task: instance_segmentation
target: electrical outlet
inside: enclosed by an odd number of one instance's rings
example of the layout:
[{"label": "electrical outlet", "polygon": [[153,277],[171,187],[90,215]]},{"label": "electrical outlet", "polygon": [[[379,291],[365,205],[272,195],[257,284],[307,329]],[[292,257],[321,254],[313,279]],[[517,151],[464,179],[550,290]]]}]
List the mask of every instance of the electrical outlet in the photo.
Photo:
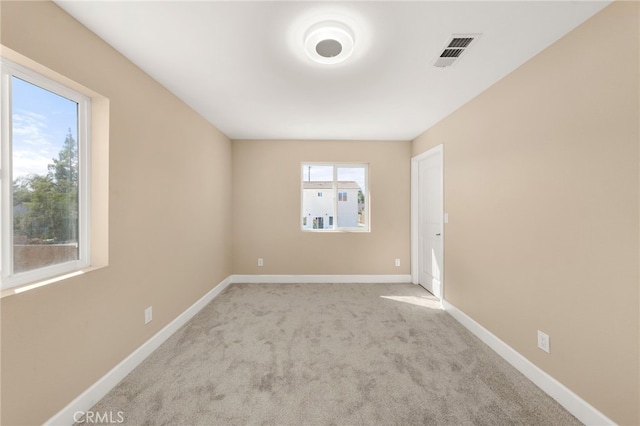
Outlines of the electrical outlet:
[{"label": "electrical outlet", "polygon": [[400,259],[395,259],[395,266],[398,267],[400,266]]},{"label": "electrical outlet", "polygon": [[257,265],[260,267],[262,267],[264,264],[263,258],[258,258]]},{"label": "electrical outlet", "polygon": [[144,310],[145,319],[145,324],[147,324],[152,321],[152,306],[149,307]]},{"label": "electrical outlet", "polygon": [[548,353],[550,353],[550,336],[539,330],[538,329],[537,335],[538,347],[542,350]]}]

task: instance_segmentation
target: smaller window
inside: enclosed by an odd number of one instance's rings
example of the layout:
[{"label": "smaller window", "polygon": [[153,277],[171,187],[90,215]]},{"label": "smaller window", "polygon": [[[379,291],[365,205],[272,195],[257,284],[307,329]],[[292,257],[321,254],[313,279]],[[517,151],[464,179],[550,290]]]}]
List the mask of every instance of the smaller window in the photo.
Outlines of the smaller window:
[{"label": "smaller window", "polygon": [[303,230],[352,231],[369,231],[368,184],[368,164],[341,164],[307,163],[302,165],[301,226]]}]

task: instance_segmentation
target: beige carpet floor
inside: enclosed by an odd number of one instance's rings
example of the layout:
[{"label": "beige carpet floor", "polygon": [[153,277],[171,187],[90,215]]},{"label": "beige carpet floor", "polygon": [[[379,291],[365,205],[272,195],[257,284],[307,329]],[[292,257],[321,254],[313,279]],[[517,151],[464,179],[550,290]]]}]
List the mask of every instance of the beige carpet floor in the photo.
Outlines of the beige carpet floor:
[{"label": "beige carpet floor", "polygon": [[234,284],[227,289],[170,338],[93,408],[94,412],[120,412],[126,425],[567,425],[580,424],[577,420],[443,311],[438,310],[434,297],[420,287],[409,284]]}]

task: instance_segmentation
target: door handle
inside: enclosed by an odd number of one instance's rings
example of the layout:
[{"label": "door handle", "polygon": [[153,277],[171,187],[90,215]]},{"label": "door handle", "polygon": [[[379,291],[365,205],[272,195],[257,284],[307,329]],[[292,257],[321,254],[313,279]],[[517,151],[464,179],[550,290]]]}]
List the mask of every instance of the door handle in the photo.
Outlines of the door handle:
[{"label": "door handle", "polygon": [[437,233],[434,235],[438,236],[441,236],[441,233]]}]

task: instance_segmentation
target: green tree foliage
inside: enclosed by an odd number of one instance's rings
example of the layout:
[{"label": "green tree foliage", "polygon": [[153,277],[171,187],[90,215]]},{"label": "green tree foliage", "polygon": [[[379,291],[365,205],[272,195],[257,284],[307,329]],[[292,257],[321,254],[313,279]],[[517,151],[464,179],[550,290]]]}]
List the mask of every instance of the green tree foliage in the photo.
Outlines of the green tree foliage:
[{"label": "green tree foliage", "polygon": [[57,159],[52,159],[53,163],[48,165],[48,172],[45,176],[33,174],[16,178],[13,184],[14,228],[14,240],[29,243],[60,243],[77,241],[78,217],[78,167],[77,144],[69,130],[63,147],[59,154]]}]

